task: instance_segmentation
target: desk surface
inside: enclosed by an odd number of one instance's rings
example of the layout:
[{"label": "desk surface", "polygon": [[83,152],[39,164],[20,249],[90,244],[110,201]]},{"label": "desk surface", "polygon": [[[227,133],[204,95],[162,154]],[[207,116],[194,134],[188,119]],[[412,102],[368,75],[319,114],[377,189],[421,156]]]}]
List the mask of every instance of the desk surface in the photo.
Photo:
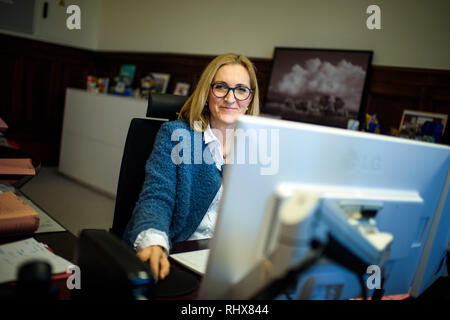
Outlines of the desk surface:
[{"label": "desk surface", "polygon": [[[75,254],[78,238],[67,230],[63,232],[43,233],[32,235],[35,239],[48,245],[54,253],[66,259],[67,260],[75,263]],[[199,250],[208,248],[209,240],[193,240],[173,244],[173,252],[183,252]],[[71,300],[71,292],[67,287],[65,278],[61,279],[53,280],[53,284],[59,291],[58,299],[63,300]],[[23,235],[21,236],[15,236],[0,238],[0,244],[4,244],[10,242],[22,240],[30,237],[30,235]],[[198,287],[196,290],[186,295],[176,297],[166,298],[166,300],[175,299],[191,300],[198,298]],[[175,268],[179,270],[185,271],[195,276],[200,282],[201,276],[193,272],[172,260],[171,261],[171,268]]]},{"label": "desk surface", "polygon": [[[51,248],[53,252],[71,262],[75,262],[75,254],[78,238],[67,230],[63,232],[59,232],[35,234],[33,236],[36,240],[45,243]],[[199,250],[208,248],[209,240],[194,240],[188,241],[173,244],[173,252],[182,252]],[[59,292],[59,299],[64,300],[69,300],[71,296],[71,291],[67,288],[66,279],[59,279],[53,281],[54,286],[58,288]],[[30,235],[22,236],[14,236],[0,239],[0,244],[2,244],[14,241],[22,240],[30,237]],[[188,272],[196,277],[200,282],[201,276],[180,265],[173,261],[171,261],[171,267]],[[189,294],[177,297],[167,298],[168,299],[188,299],[186,300],[196,299],[198,295],[198,289]]]},{"label": "desk surface", "polygon": [[[2,237],[0,239],[0,245],[33,237],[38,241],[47,244],[52,251],[57,255],[71,262],[75,263],[75,254],[78,241],[78,237],[68,231],[63,231],[59,232],[37,233],[33,234]],[[202,240],[194,240],[174,243],[172,248],[171,253],[176,253],[206,249],[209,247],[209,240],[204,239]],[[59,290],[59,299],[66,300],[70,299],[71,293],[66,284],[66,279],[53,280],[53,283]],[[189,270],[188,269],[172,260],[171,263],[171,267],[182,270],[194,275],[200,282],[201,276]],[[174,297],[173,299],[195,299],[198,295],[198,289],[185,296]],[[17,192],[26,197],[19,189]]]}]

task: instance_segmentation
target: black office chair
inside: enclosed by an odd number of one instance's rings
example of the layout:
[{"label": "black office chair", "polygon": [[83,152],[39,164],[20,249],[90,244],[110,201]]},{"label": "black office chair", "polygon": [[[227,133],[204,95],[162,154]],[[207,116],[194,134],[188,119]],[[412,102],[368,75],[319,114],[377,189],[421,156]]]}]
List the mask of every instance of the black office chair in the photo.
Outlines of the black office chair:
[{"label": "black office chair", "polygon": [[121,166],[116,196],[115,209],[113,223],[110,232],[121,238],[128,222],[129,221],[143,185],[145,174],[145,164],[153,148],[153,144],[157,133],[160,127],[165,121],[177,119],[179,111],[187,99],[187,97],[167,94],[152,93],[149,98],[146,116],[160,119],[143,119],[135,118],[131,121],[126,140]]}]

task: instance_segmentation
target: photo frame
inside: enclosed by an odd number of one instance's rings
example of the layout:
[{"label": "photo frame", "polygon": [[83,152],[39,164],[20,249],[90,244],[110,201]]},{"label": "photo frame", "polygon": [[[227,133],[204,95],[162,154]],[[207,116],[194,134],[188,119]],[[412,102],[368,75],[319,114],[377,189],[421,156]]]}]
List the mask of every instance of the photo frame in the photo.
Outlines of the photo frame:
[{"label": "photo frame", "polygon": [[190,86],[191,86],[190,83],[182,82],[177,82],[173,93],[175,95],[179,95],[186,96],[189,94]]},{"label": "photo frame", "polygon": [[401,137],[409,138],[411,139],[435,142],[440,142],[442,137],[444,134],[448,118],[448,114],[435,113],[412,110],[404,110],[402,116],[399,128],[399,133]]},{"label": "photo frame", "polygon": [[170,74],[164,73],[151,73],[151,77],[153,77],[154,83],[152,90],[154,92],[162,93],[166,93],[170,79]]},{"label": "photo frame", "polygon": [[294,48],[276,47],[270,75],[269,84],[262,110],[263,114],[279,117],[283,119],[330,126],[343,128],[347,128],[348,120],[358,120],[361,124],[363,116],[360,106],[364,105],[367,89],[368,74],[371,66],[373,51],[352,50]]}]

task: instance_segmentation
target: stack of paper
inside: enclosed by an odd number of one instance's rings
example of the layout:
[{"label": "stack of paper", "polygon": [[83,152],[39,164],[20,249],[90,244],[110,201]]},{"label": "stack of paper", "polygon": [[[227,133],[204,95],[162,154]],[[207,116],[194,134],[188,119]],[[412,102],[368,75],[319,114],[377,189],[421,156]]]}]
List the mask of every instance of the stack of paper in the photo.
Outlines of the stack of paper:
[{"label": "stack of paper", "polygon": [[8,282],[17,280],[18,270],[24,263],[37,260],[46,262],[50,264],[52,268],[52,274],[65,273],[67,269],[72,263],[56,255],[47,249],[45,245],[37,241],[33,237],[25,240],[14,242],[0,246],[0,283]]},{"label": "stack of paper", "polygon": [[179,263],[191,270],[203,276],[206,271],[207,263],[209,255],[210,249],[204,249],[202,250],[192,251],[180,253],[172,254],[171,253],[170,257]]}]

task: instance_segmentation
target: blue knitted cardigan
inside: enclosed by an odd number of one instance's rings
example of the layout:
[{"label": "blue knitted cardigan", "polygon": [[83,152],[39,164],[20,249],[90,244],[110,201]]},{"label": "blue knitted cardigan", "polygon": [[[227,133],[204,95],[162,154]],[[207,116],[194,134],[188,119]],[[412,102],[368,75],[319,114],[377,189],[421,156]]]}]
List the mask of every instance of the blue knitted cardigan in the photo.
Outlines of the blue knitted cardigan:
[{"label": "blue knitted cardigan", "polygon": [[[185,120],[177,120],[164,123],[161,127],[156,137],[152,153],[146,163],[144,184],[131,218],[125,230],[123,238],[127,244],[132,245],[140,232],[152,228],[166,232],[168,236],[170,247],[175,242],[187,240],[196,230],[220,187],[221,181],[221,175],[215,164],[211,154],[204,141],[203,134],[193,130]],[[172,160],[172,152],[190,161],[184,161],[178,164]],[[188,150],[185,146],[190,146],[190,156],[183,154],[183,150]],[[172,134],[175,130],[174,138],[172,142]],[[201,138],[201,146],[199,142]]]}]

